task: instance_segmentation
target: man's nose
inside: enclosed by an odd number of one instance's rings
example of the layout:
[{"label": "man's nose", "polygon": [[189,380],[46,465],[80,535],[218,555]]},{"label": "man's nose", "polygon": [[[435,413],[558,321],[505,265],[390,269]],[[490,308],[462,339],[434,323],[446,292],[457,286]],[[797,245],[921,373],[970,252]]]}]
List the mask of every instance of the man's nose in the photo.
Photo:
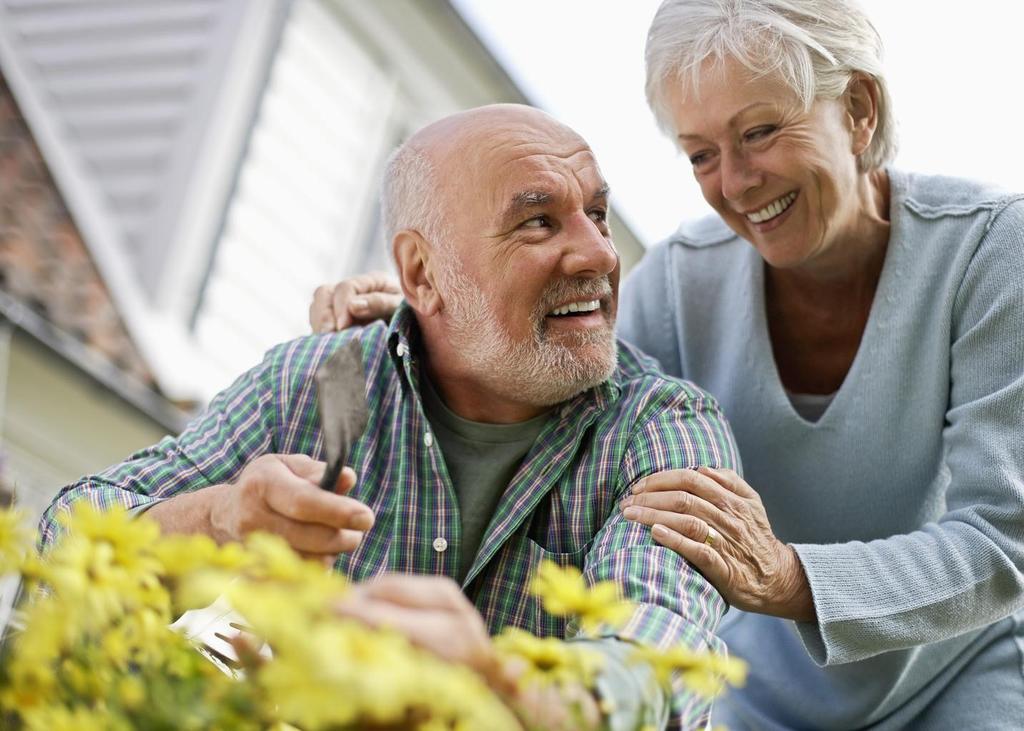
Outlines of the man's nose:
[{"label": "man's nose", "polygon": [[567,249],[562,258],[562,267],[566,276],[604,276],[612,272],[618,264],[619,259],[617,251],[611,239],[588,214],[583,213],[573,217],[567,228],[568,240]]},{"label": "man's nose", "polygon": [[740,202],[748,192],[762,184],[762,176],[752,165],[747,155],[740,151],[725,151],[721,152],[720,169],[722,195],[725,199],[733,203]]}]

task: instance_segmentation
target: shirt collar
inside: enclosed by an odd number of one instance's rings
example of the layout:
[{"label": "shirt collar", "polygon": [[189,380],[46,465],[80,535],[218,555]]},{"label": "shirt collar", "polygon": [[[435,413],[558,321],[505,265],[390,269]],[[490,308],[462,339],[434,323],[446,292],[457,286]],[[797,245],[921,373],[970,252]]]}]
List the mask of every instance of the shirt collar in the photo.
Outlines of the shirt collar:
[{"label": "shirt collar", "polygon": [[[414,310],[403,300],[393,316],[387,331],[388,352],[397,371],[403,375],[406,383],[418,393],[418,373],[415,367],[418,354],[422,347],[420,332]],[[610,378],[600,384],[569,399],[560,406],[561,413],[565,415],[576,409],[593,405],[600,409],[606,408],[620,397],[622,388],[619,369],[616,367]]]}]

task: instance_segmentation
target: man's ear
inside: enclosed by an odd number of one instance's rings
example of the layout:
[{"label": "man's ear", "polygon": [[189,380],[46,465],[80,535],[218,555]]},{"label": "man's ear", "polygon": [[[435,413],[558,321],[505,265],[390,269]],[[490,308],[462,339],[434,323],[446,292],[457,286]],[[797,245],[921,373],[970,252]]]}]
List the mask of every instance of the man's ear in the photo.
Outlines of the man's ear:
[{"label": "man's ear", "polygon": [[435,285],[434,265],[431,259],[433,249],[418,231],[410,230],[401,230],[395,236],[392,243],[393,255],[398,270],[399,280],[405,299],[418,314],[428,316],[437,314],[443,307],[443,301]]},{"label": "man's ear", "polygon": [[852,152],[859,156],[867,150],[873,138],[878,122],[878,106],[879,92],[878,85],[874,78],[862,73],[854,73],[844,93],[845,110],[852,137]]}]

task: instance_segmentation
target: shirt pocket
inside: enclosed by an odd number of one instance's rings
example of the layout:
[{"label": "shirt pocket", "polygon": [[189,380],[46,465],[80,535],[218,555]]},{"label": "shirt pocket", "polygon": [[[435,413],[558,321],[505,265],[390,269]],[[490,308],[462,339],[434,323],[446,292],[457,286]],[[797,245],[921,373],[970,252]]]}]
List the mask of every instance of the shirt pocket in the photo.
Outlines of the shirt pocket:
[{"label": "shirt pocket", "polygon": [[545,611],[540,601],[530,593],[530,586],[542,561],[550,561],[561,567],[574,566],[582,570],[586,549],[569,552],[549,551],[522,532],[503,546],[480,580],[474,601],[493,635],[506,627],[516,627],[542,637],[566,637],[567,618],[552,616]]}]

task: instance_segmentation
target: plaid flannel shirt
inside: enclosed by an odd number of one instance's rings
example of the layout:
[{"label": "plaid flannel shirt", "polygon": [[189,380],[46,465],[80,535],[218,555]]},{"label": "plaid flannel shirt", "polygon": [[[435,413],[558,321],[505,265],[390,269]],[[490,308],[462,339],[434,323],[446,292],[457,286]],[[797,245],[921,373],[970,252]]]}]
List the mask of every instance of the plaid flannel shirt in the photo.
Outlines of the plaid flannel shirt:
[{"label": "plaid flannel shirt", "polygon": [[[542,636],[565,636],[575,631],[561,619],[550,617],[527,591],[533,571],[544,558],[582,569],[588,581],[615,580],[637,607],[630,621],[614,634],[621,639],[666,647],[681,643],[696,649],[725,650],[714,633],[727,606],[714,588],[681,557],[653,542],[647,527],[623,519],[617,504],[639,478],[661,470],[702,466],[739,468],[733,437],[714,399],[693,385],[661,374],[653,361],[622,342],[613,378],[557,407],[500,500],[463,587],[493,632],[512,625]],[[116,466],[64,488],[44,514],[40,525],[42,545],[53,542],[62,530],[56,517],[80,499],[98,506],[122,505],[131,508],[234,479],[248,462],[264,453],[302,453],[322,461],[324,453],[313,373],[334,350],[351,338],[359,341],[363,354],[370,418],[368,428],[354,446],[349,460],[360,479],[350,495],[371,507],[377,520],[356,551],[340,557],[336,569],[357,581],[385,571],[456,576],[460,527],[457,498],[419,398],[417,356],[420,348],[413,311],[403,305],[388,326],[381,323],[329,335],[308,336],[273,348],[262,361],[219,395],[177,438],[167,437]],[[675,693],[672,705],[673,727],[700,728],[707,721],[709,703],[688,693]]]}]

